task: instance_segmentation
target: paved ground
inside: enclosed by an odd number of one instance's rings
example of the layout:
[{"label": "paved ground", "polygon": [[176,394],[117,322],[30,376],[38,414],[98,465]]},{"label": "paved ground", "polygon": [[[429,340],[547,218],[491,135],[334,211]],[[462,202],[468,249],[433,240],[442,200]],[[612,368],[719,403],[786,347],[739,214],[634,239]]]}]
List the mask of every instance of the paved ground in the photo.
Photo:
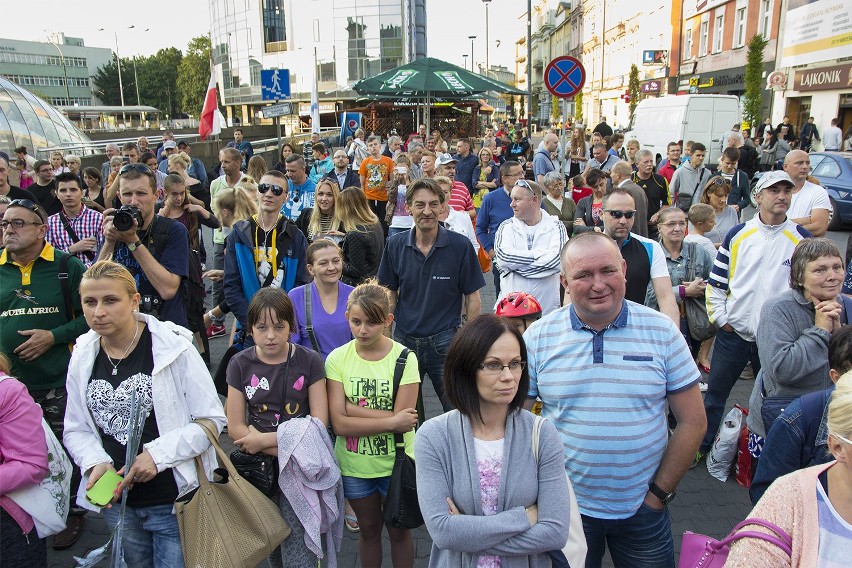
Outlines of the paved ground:
[{"label": "paved ground", "polygon": [[[726,535],[734,525],[745,518],[751,509],[746,488],[741,488],[731,476],[724,484],[710,476],[703,464],[688,472],[678,489],[677,496],[669,506],[671,513],[676,552],[680,547],[680,536],[686,531],[699,532],[720,538]],[[68,568],[76,565],[72,556],[81,556],[105,543],[109,537],[109,531],[101,516],[89,513],[84,533],[73,548],[62,552],[49,551],[49,567],[54,568]],[[344,531],[344,540],[338,559],[338,565],[342,568],[354,568],[360,566],[358,552],[357,535]],[[416,568],[428,566],[431,540],[425,529],[414,530]],[[735,402],[747,406],[753,380],[739,380],[728,403],[732,406]],[[440,407],[430,383],[424,386],[427,416],[434,416],[440,412]],[[485,274],[486,288],[483,292],[482,306],[490,310],[495,304],[493,281],[490,274]],[[226,348],[226,339],[218,338],[211,341],[211,353],[214,363],[220,359]],[[385,537],[385,557],[384,566],[391,566],[389,555],[389,543]],[[224,434],[222,438],[223,445],[231,443]],[[210,243],[209,234],[205,236],[206,243]],[[834,240],[841,240],[838,234]]]}]

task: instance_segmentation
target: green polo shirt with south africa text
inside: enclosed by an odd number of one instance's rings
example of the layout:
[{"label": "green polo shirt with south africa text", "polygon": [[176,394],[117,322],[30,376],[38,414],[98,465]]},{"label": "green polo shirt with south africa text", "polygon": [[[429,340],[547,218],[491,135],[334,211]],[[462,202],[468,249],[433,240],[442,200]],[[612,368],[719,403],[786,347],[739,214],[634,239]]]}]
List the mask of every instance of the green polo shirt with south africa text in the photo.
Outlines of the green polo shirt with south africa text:
[{"label": "green polo shirt with south africa text", "polygon": [[[26,385],[30,391],[64,387],[72,348],[76,338],[89,330],[82,312],[79,286],[85,268],[79,259],[72,257],[68,263],[68,276],[74,313],[71,322],[65,312],[65,304],[58,276],[60,255],[66,255],[46,242],[41,254],[25,267],[15,263],[5,249],[0,254],[0,350],[10,359],[12,366],[10,374]],[[14,354],[14,350],[29,338],[17,332],[32,329],[50,330],[53,334],[55,343],[50,349],[32,361],[23,361]]]}]

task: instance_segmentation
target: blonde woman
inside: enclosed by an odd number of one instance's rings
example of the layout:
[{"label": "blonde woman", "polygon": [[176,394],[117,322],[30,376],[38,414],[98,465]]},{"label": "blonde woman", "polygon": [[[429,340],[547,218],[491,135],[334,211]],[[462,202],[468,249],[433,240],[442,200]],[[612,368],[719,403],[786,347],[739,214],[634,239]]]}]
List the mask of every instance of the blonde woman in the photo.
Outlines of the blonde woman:
[{"label": "blonde woman", "polygon": [[250,158],[247,167],[247,174],[255,180],[259,180],[269,169],[266,162],[262,156],[257,155]]},{"label": "blonde woman", "polygon": [[353,187],[340,192],[336,205],[336,210],[342,224],[345,235],[341,244],[344,257],[344,263],[342,281],[351,286],[356,286],[377,274],[384,246],[384,233],[377,217],[370,209],[363,190]]},{"label": "blonde woman", "polygon": [[481,149],[478,154],[479,161],[473,170],[471,183],[474,189],[472,196],[473,202],[477,212],[481,206],[483,197],[491,191],[497,188],[500,182],[499,169],[496,163],[494,163],[494,153],[487,147]]},{"label": "blonde woman", "polygon": [[168,159],[168,173],[170,174],[174,173],[180,175],[184,180],[186,187],[191,191],[194,189],[200,189],[201,181],[188,175],[187,170],[191,164],[191,159],[185,152],[181,152],[170,155]]},{"label": "blonde woman", "polygon": [[[174,500],[198,487],[195,458],[200,455],[205,475],[212,478],[216,457],[202,428],[193,422],[194,418],[212,419],[218,435],[226,421],[222,405],[216,393],[208,370],[192,343],[191,332],[183,327],[138,312],[140,299],[133,276],[125,267],[111,261],[99,261],[86,271],[80,283],[83,312],[91,331],[78,338],[69,366],[67,381],[68,398],[63,441],[70,455],[83,474],[77,504],[92,511],[98,509],[83,496],[106,471],[116,471],[124,479],[114,493],[113,504],[119,499],[124,489],[128,491],[122,548],[128,566],[179,567],[184,565],[177,521],[173,509]],[[129,395],[134,392],[140,409],[141,437],[135,459],[129,468],[126,464],[126,453],[132,418],[129,413]],[[119,508],[108,505],[100,511],[113,530],[120,520]]]},{"label": "blonde woman", "polygon": [[317,185],[315,192],[315,207],[303,209],[295,224],[305,235],[309,244],[316,240],[326,238],[338,244],[343,238],[344,234],[339,216],[337,212],[336,205],[341,188],[333,180],[323,179]]},{"label": "blonde woman", "polygon": [[391,175],[391,180],[387,183],[388,203],[385,220],[388,227],[388,237],[392,236],[398,233],[410,230],[413,225],[413,220],[405,205],[406,188],[412,183],[410,177],[411,169],[410,154],[402,152],[394,160],[395,167]]}]

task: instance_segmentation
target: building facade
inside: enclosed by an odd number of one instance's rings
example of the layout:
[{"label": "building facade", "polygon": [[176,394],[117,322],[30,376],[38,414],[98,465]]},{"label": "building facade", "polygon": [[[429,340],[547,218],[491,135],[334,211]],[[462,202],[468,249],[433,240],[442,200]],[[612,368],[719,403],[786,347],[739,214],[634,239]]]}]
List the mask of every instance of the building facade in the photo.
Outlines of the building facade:
[{"label": "building facade", "polygon": [[[289,69],[292,101],[307,102],[316,76],[321,115],[335,115],[344,100],[356,98],[350,86],[360,80],[426,56],[426,23],[425,0],[314,0],[308,6],[295,0],[209,0],[213,60],[222,102],[226,106],[229,123],[237,113],[245,123],[259,120],[260,109],[270,101],[263,101],[261,90],[261,70]],[[299,104],[300,114],[307,106]]]},{"label": "building facade", "polygon": [[[775,67],[775,56],[778,43],[778,24],[782,9],[782,0],[685,0],[680,17],[674,22],[677,33],[673,34],[671,47],[672,63],[669,79],[670,90],[679,94],[695,93],[700,94],[728,94],[742,97],[745,92],[745,73],[749,41],[757,34],[762,35],[768,42],[764,52],[764,75],[768,75]],[[764,91],[762,115],[768,116],[771,97],[769,91]]]},{"label": "building facade", "polygon": [[[791,1],[780,22],[781,38],[777,45],[776,60],[778,64],[773,85],[771,120],[777,125],[786,114],[799,130],[811,115],[821,134],[829,125],[832,118],[838,118],[841,130],[845,133],[852,125],[852,20],[852,3],[817,0],[807,3]],[[818,37],[821,41],[814,41],[814,37]]]},{"label": "building facade", "polygon": [[96,88],[91,79],[100,67],[110,62],[114,56],[112,50],[103,48],[86,47],[82,39],[69,37],[59,33],[51,35],[48,42],[37,42],[6,39],[0,39],[0,75],[25,88],[55,106],[89,106],[102,104],[96,93]]}]

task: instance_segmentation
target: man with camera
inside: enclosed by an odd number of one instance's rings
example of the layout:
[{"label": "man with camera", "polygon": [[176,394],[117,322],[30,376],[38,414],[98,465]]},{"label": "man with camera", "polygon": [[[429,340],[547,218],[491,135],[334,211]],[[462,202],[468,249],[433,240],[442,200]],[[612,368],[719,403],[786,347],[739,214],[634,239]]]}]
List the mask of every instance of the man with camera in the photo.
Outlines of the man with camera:
[{"label": "man with camera", "polygon": [[160,319],[188,327],[188,322],[183,300],[182,280],[188,276],[189,260],[188,232],[181,223],[154,214],[156,195],[156,177],[146,165],[129,163],[123,166],[119,174],[119,197],[122,207],[105,211],[104,228],[104,244],[97,260],[111,259],[126,267],[135,277],[138,291],[141,295],[140,310],[147,313],[153,313]]}]

